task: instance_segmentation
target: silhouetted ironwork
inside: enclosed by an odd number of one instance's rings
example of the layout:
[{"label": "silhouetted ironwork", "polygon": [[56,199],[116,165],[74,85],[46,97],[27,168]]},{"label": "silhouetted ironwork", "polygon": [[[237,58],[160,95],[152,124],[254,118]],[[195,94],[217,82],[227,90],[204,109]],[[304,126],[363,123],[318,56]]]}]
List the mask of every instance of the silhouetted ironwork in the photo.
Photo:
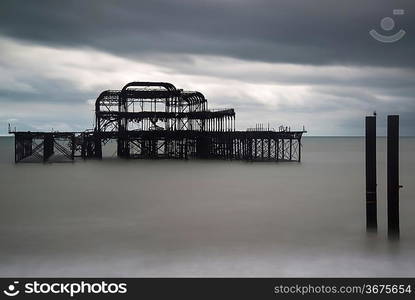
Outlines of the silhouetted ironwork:
[{"label": "silhouetted ironwork", "polygon": [[102,158],[102,147],[111,140],[117,141],[117,156],[124,158],[159,158],[184,159],[195,158],[232,159],[254,161],[301,161],[301,139],[306,130],[292,131],[287,127],[280,127],[278,131],[261,126],[245,131],[235,131],[235,113],[233,108],[219,109],[208,109],[208,102],[200,92],[184,91],[169,83],[161,82],[130,82],[120,90],[108,90],[101,93],[95,103],[95,129],[82,132],[30,132],[8,131],[15,134],[15,161],[49,160],[57,155],[72,161],[77,156],[84,158]]}]

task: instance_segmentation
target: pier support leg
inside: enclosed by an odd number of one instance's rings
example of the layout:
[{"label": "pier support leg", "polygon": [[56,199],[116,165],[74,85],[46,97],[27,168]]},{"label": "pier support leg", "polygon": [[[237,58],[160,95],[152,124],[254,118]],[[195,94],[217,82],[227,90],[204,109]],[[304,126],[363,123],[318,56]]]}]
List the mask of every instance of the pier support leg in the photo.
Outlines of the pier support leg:
[{"label": "pier support leg", "polygon": [[75,138],[75,134],[74,133],[71,137],[71,160],[74,160],[75,158],[76,142]]},{"label": "pier support leg", "polygon": [[377,232],[377,195],[376,162],[376,116],[367,116],[365,121],[366,133],[365,147],[366,153],[366,218],[366,227],[368,232]]},{"label": "pier support leg", "polygon": [[23,145],[24,157],[27,157],[32,155],[32,142],[33,144],[32,138],[28,138],[24,140]]},{"label": "pier support leg", "polygon": [[289,148],[290,146],[289,151],[289,161],[292,161],[292,149],[293,151],[292,142],[292,138],[290,138],[289,143]]},{"label": "pier support leg", "polygon": [[102,145],[100,137],[96,135],[94,135],[94,157],[100,159],[102,159]]},{"label": "pier support leg", "polygon": [[399,115],[388,115],[387,136],[387,191],[388,225],[388,237],[394,239],[398,239],[400,231],[399,228],[399,187],[400,189],[399,180]]},{"label": "pier support leg", "polygon": [[121,158],[129,158],[130,154],[129,147],[129,143],[127,139],[123,137],[119,137],[117,140],[117,156]]},{"label": "pier support leg", "polygon": [[44,150],[43,156],[43,160],[46,161],[48,160],[50,156],[54,153],[54,139],[52,135],[48,134],[47,134],[44,139],[44,147],[43,152]]}]

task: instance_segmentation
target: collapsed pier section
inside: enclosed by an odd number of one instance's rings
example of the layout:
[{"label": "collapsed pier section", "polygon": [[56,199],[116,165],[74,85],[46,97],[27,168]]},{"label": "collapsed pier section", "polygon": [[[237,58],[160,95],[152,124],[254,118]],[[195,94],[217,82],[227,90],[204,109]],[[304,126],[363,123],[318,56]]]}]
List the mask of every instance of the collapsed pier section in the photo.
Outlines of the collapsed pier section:
[{"label": "collapsed pier section", "polygon": [[169,83],[161,82],[130,82],[120,90],[108,90],[101,93],[95,103],[95,126],[93,130],[82,132],[30,132],[8,131],[15,135],[15,162],[28,161],[51,161],[57,158],[71,161],[77,157],[102,159],[102,146],[111,141],[117,144],[117,156],[123,158],[163,159],[188,159],[192,158],[213,159],[229,159],[253,161],[301,161],[301,139],[304,131],[291,131],[286,128],[278,131],[260,128],[244,131],[236,131],[235,120],[235,112],[233,108],[209,109],[208,102],[202,93],[194,91],[184,91]]}]

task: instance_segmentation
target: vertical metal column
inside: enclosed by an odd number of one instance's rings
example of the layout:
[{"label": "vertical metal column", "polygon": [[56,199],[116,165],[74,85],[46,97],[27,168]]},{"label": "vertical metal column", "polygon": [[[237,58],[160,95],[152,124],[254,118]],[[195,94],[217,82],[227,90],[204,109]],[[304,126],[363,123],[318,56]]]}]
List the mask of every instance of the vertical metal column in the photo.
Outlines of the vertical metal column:
[{"label": "vertical metal column", "polygon": [[94,157],[100,159],[102,159],[102,145],[101,138],[99,133],[95,132],[93,136],[94,144]]},{"label": "vertical metal column", "polygon": [[279,139],[278,137],[275,141],[276,149],[275,148],[276,154],[276,161],[279,161],[280,159],[280,150]]},{"label": "vertical metal column", "polygon": [[71,137],[71,159],[74,160],[75,156],[76,145],[76,141],[75,134],[72,134]]},{"label": "vertical metal column", "polygon": [[[129,156],[129,143],[127,135],[128,127],[128,122],[127,117],[119,117],[118,122],[118,126],[117,149],[117,153],[118,157],[128,158]],[[119,113],[123,113],[128,112],[128,106],[126,98],[127,98],[127,93],[125,88],[125,86],[119,95],[118,100],[118,109]],[[151,108],[151,104],[150,102],[150,106]]]},{"label": "vertical metal column", "polygon": [[23,140],[23,151],[24,157],[27,157],[32,155],[32,146],[33,142],[31,137],[28,137]]},{"label": "vertical metal column", "polygon": [[54,138],[52,134],[45,134],[44,138],[43,159],[45,161],[47,161],[49,158],[54,152]]},{"label": "vertical metal column", "polygon": [[399,115],[388,115],[387,135],[388,133],[387,142],[387,186],[388,230],[388,238],[399,238],[399,187],[400,189],[399,180]]},{"label": "vertical metal column", "polygon": [[293,149],[292,144],[292,137],[290,137],[289,142],[289,148],[290,146],[289,151],[289,161],[293,160],[292,159],[292,147]]},{"label": "vertical metal column", "polygon": [[376,153],[376,116],[366,116],[365,123],[366,132],[365,147],[366,159],[365,157],[366,167],[366,225],[367,231],[377,232],[377,194]]},{"label": "vertical metal column", "polygon": [[14,138],[15,152],[15,163],[17,163],[19,159],[18,158],[18,154],[20,154],[19,151],[20,150],[18,146],[18,141],[17,141],[19,137],[19,135],[15,134]]}]

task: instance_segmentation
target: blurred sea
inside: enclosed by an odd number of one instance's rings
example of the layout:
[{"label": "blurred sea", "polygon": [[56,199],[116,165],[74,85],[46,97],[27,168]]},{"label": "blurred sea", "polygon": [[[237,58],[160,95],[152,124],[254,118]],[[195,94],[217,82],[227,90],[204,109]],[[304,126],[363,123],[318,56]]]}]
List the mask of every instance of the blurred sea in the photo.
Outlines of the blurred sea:
[{"label": "blurred sea", "polygon": [[415,188],[415,138],[401,138],[401,162],[401,238],[399,242],[389,242],[386,237],[386,207],[385,138],[378,138],[378,207],[379,235],[367,235],[365,229],[364,138],[325,138],[307,137],[303,139],[303,163],[250,163],[239,161],[227,161],[121,160],[109,157],[100,161],[78,161],[74,163],[14,164],[13,137],[0,137],[0,276],[266,276],[415,276]]}]

